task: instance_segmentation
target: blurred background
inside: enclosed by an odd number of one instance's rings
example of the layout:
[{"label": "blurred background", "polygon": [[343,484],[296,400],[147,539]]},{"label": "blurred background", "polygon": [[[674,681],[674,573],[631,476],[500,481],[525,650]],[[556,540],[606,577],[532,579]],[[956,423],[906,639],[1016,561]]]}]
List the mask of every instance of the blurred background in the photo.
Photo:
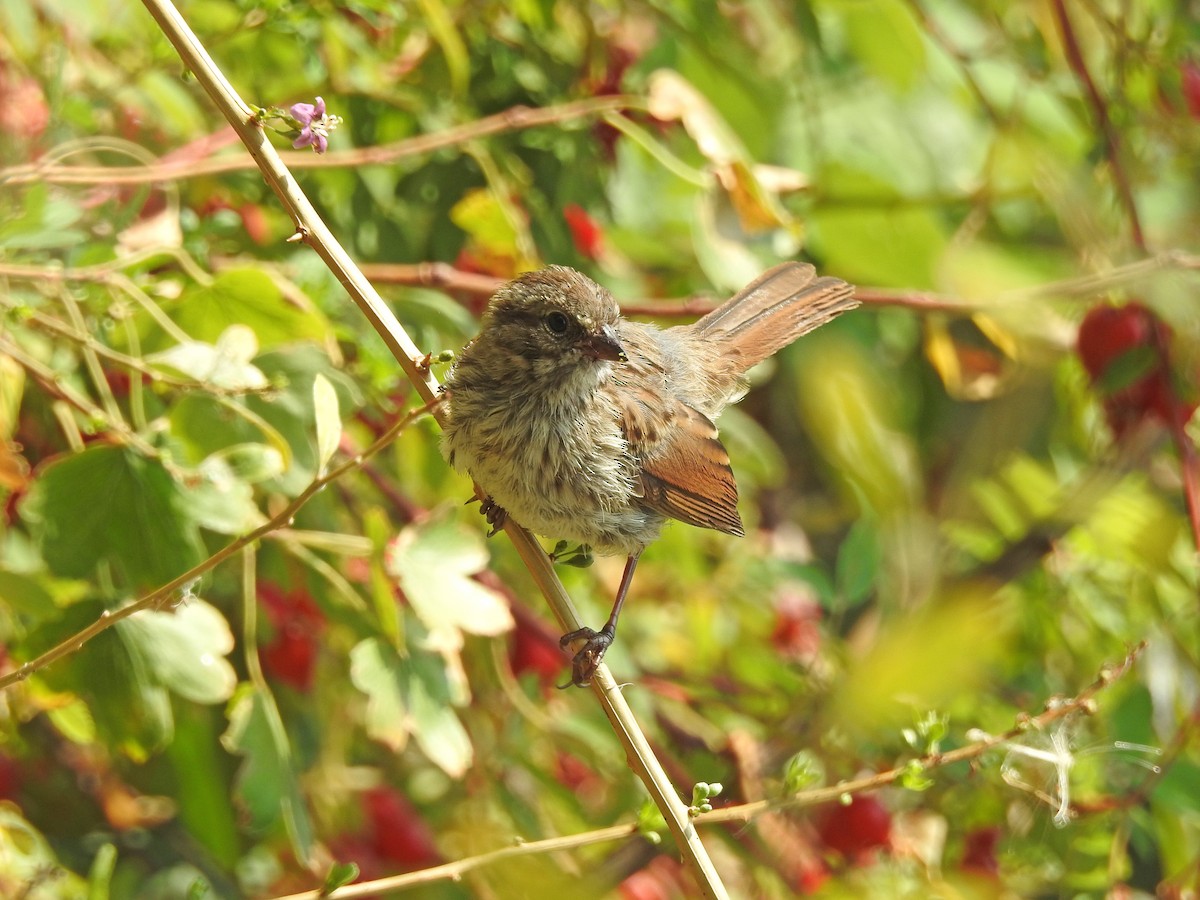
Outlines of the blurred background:
[{"label": "blurred background", "polygon": [[[1145,640],[1134,668],[1097,696],[1094,716],[1072,716],[965,763],[923,770],[845,803],[773,812],[702,832],[733,897],[1192,897],[1200,877],[1196,429],[1200,215],[1200,12],[1195,4],[1109,0],[518,1],[188,0],[179,8],[244,99],[265,109],[321,99],[341,121],[323,155],[276,140],[303,187],[423,350],[461,348],[496,283],[546,262],[576,266],[610,288],[630,314],[668,324],[687,321],[782,259],[804,259],[859,286],[863,305],[756,370],[754,391],[719,422],[739,479],[746,539],[675,525],[644,555],[609,663],[681,793],[700,780],[724,785],[716,806],[772,798],[889,769],[1006,729],[1083,688]],[[618,823],[655,822],[603,714],[588,692],[555,689],[568,678],[554,623],[506,538],[487,541],[467,483],[443,464],[429,419],[325,488],[289,524],[0,695],[0,895],[18,897],[272,897],[318,886],[333,863],[354,862],[368,879]],[[110,0],[0,0],[0,665],[5,674],[196,565],[279,512],[317,477],[332,413],[343,423],[336,464],[365,448],[418,401],[385,348],[284,214],[248,157],[140,4]],[[648,900],[694,896],[669,842],[640,837],[512,859],[406,893],[425,898],[596,896]],[[588,622],[604,619],[623,561],[558,569]]]}]

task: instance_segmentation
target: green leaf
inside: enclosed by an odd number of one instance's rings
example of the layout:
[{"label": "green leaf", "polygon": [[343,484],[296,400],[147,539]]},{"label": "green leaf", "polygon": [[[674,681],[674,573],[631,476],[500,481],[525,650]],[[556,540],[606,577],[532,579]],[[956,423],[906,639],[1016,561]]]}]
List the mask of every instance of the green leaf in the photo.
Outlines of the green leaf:
[{"label": "green leaf", "polygon": [[43,582],[49,580],[11,571],[0,569],[0,597],[7,608],[24,616],[33,617],[34,621],[58,615],[58,606],[52,593]]},{"label": "green leaf", "polygon": [[428,758],[452,777],[460,777],[473,761],[473,749],[468,735],[450,706],[450,690],[443,667],[434,656],[415,650],[407,657],[400,657],[394,649],[378,639],[366,639],[351,651],[351,678],[356,687],[368,696],[366,720],[368,734],[385,744],[394,752],[402,751],[411,735]]},{"label": "green leaf", "polygon": [[306,340],[323,341],[329,335],[329,324],[316,309],[301,307],[285,296],[272,278],[256,268],[241,268],[223,271],[211,284],[184,295],[170,310],[173,320],[195,340],[216,343],[226,329],[236,325],[249,328],[256,337],[259,345],[265,348]]},{"label": "green leaf", "polygon": [[850,529],[839,550],[835,574],[838,591],[845,603],[854,604],[865,598],[870,591],[878,575],[882,555],[876,526],[873,521],[864,518],[858,520]]},{"label": "green leaf", "polygon": [[[22,817],[20,809],[11,802],[0,804],[0,857],[4,862],[4,876],[6,883],[14,885],[14,897],[23,895],[30,898],[51,897],[67,900],[82,900],[87,897],[86,885],[82,879],[59,862],[51,846],[42,833]],[[39,890],[38,885],[45,886],[48,880],[47,873],[53,873],[53,892]],[[27,894],[24,887],[31,888]]]},{"label": "green leaf", "polygon": [[90,577],[97,565],[105,562],[137,588],[161,585],[186,571],[204,559],[197,524],[187,509],[185,494],[161,463],[117,446],[94,445],[78,453],[58,459],[46,466],[34,483],[20,512],[30,523],[46,561],[55,574],[68,577]]},{"label": "green leaf", "polygon": [[459,649],[463,632],[481,635],[498,635],[514,627],[506,598],[469,577],[485,568],[488,562],[488,553],[480,534],[446,517],[404,528],[389,547],[386,563],[389,574],[396,578],[418,617],[430,632],[431,639],[439,649]]},{"label": "green leaf", "polygon": [[[147,657],[143,642],[129,630],[129,619],[98,634],[65,660],[40,672],[39,677],[53,690],[76,695],[86,702],[100,737],[136,761],[143,761],[170,741],[173,734],[173,720],[169,694],[161,683],[152,660]],[[68,608],[60,619],[32,633],[24,649],[30,657],[74,636],[96,622],[105,611],[105,607],[97,601],[86,601]],[[91,729],[83,722],[81,736]]]},{"label": "green leaf", "polygon": [[359,867],[354,862],[340,863],[335,862],[330,867],[319,891],[322,896],[328,895],[338,888],[351,883],[357,879],[360,873]]},{"label": "green leaf", "polygon": [[318,468],[323,474],[339,445],[341,434],[341,423],[337,395],[328,379],[322,373],[316,373],[313,384],[313,400],[316,429]]},{"label": "green leaf", "polygon": [[202,600],[189,599],[172,612],[146,611],[121,623],[131,640],[138,642],[142,653],[150,661],[161,684],[180,696],[198,703],[217,703],[229,699],[237,683],[237,677],[226,657],[234,648],[234,638],[227,621],[217,609]]},{"label": "green leaf", "polygon": [[931,289],[937,286],[936,270],[947,241],[943,225],[932,211],[922,208],[879,208],[823,207],[814,210],[809,222],[814,240],[819,244],[828,269],[849,280],[863,284],[898,285],[913,289]]},{"label": "green leaf", "polygon": [[213,344],[196,341],[183,342],[146,358],[151,362],[172,369],[197,381],[224,389],[236,391],[265,389],[269,384],[267,378],[251,361],[258,352],[258,343],[253,331],[243,325],[232,325],[223,332]]},{"label": "green leaf", "polygon": [[256,414],[286,441],[292,452],[292,463],[280,482],[280,488],[289,493],[297,493],[310,483],[317,470],[316,428],[313,401],[313,385],[317,374],[323,375],[338,393],[339,411],[343,414],[361,404],[361,394],[355,383],[343,373],[337,370],[324,352],[309,344],[266,352],[255,360],[274,384],[285,384],[286,388],[269,395],[252,395],[245,398],[246,408]]},{"label": "green leaf", "polygon": [[304,862],[311,858],[314,838],[311,824],[292,765],[283,725],[272,698],[247,685],[238,691],[230,703],[228,728],[221,738],[222,745],[230,752],[245,757],[235,783],[237,800],[247,815],[247,824],[252,831],[261,833],[273,825],[282,815],[298,857]]},{"label": "green leaf", "polygon": [[[189,461],[198,463],[215,454],[228,454],[230,463],[238,477],[253,483],[285,473],[292,461],[292,449],[287,440],[276,428],[253,411],[235,401],[223,401],[205,394],[193,392],[176,401],[169,414],[172,438],[182,446]],[[266,443],[276,459],[266,459],[267,450],[244,450],[248,446],[261,446]],[[278,470],[259,478],[260,466],[269,466]],[[244,460],[240,457],[244,453],[251,458]]]},{"label": "green leaf", "polygon": [[110,894],[111,882],[117,859],[117,848],[111,843],[105,843],[98,849],[88,873],[88,900],[108,900]]},{"label": "green leaf", "polygon": [[[257,527],[265,518],[254,502],[253,490],[247,482],[237,477],[232,468],[219,454],[213,454],[200,467],[195,478],[185,484],[188,507],[197,524],[220,534],[238,535]],[[278,461],[278,453],[271,448],[262,448]],[[241,445],[259,447],[263,445]]]},{"label": "green leaf", "polygon": [[24,205],[20,215],[0,224],[0,248],[32,250],[42,250],[77,246],[86,239],[82,231],[71,227],[82,218],[82,210],[72,201],[59,194],[50,195],[46,184],[35,184],[23,194]]},{"label": "green leaf", "polygon": [[901,0],[837,0],[835,4],[843,15],[849,47],[868,70],[881,79],[901,89],[911,88],[924,70],[925,56],[921,27],[911,11]]},{"label": "green leaf", "polygon": [[1113,394],[1131,386],[1152,372],[1159,363],[1159,353],[1154,347],[1144,345],[1130,348],[1122,352],[1109,362],[1097,381],[1097,386],[1104,394]]}]

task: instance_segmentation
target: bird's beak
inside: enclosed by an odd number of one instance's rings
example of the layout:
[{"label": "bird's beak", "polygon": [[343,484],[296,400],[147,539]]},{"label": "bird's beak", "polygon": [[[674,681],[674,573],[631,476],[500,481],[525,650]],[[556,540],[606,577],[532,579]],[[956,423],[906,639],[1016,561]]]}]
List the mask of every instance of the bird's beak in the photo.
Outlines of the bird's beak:
[{"label": "bird's beak", "polygon": [[605,324],[597,331],[586,335],[581,342],[582,351],[588,357],[599,360],[607,360],[617,362],[626,362],[628,358],[621,344],[616,331],[611,325]]}]

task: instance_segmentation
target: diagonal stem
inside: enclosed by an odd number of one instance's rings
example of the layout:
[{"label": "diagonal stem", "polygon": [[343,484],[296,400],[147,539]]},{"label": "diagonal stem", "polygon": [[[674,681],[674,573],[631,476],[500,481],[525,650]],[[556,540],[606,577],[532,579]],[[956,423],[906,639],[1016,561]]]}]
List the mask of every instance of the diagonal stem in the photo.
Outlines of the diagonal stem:
[{"label": "diagonal stem", "polygon": [[1133,241],[1137,248],[1144,253],[1148,251],[1136,203],[1125,167],[1122,162],[1117,132],[1108,113],[1107,105],[1088,69],[1064,0],[1053,0],[1054,14],[1062,36],[1064,53],[1071,68],[1082,85],[1092,108],[1102,136],[1119,197],[1128,217]]},{"label": "diagonal stem", "polygon": [[[170,0],[142,0],[193,75],[244,142],[266,180],[296,224],[297,234],[324,260],[399,361],[401,367],[424,400],[434,400],[439,383],[422,364],[424,358],[377,293],[315,211],[259,125],[254,122],[254,113],[235,91]],[[680,852],[704,897],[723,900],[727,893],[687,813],[687,808],[670,782],[606,666],[601,665],[592,687],[626,752],[632,768],[644,783],[666,820]],[[527,531],[510,521],[504,526],[561,624],[570,631],[580,627],[577,614],[543,550]],[[440,422],[444,414],[439,408],[433,414]]]}]

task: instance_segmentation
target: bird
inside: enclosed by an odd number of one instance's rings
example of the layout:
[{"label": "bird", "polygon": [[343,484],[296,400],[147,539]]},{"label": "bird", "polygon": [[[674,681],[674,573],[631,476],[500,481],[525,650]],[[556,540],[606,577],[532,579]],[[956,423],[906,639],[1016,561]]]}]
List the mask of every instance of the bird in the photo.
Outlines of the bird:
[{"label": "bird", "polygon": [[486,304],[479,334],[460,351],[442,386],[446,419],[440,448],[449,465],[472,478],[485,496],[482,507],[495,532],[509,518],[541,536],[581,542],[600,555],[624,555],[627,561],[608,620],[599,630],[585,627],[561,636],[562,649],[575,647],[570,685],[587,686],[611,644],[640,556],[670,519],[743,537],[735,477],[715,423],[723,408],[745,395],[747,370],[803,335],[858,305],[853,286],[836,277],[819,277],[811,264],[787,261],[768,270],[727,301],[693,323],[664,328],[623,318],[611,292],[575,269],[554,265],[525,273],[501,286]]}]

